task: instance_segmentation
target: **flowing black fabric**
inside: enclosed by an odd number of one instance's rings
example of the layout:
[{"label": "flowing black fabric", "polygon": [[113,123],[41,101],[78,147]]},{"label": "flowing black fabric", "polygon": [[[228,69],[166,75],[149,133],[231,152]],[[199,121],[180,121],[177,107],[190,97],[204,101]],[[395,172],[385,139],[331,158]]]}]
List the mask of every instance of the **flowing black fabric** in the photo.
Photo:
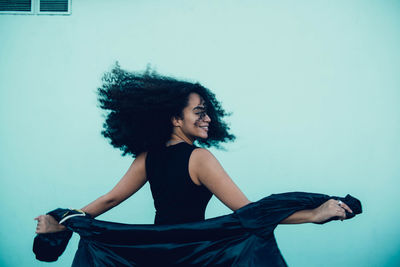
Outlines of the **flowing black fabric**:
[{"label": "flowing black fabric", "polygon": [[[274,194],[258,201],[247,205],[231,214],[199,222],[171,225],[132,225],[108,222],[92,219],[88,217],[74,217],[67,220],[63,223],[68,229],[79,234],[81,238],[72,266],[247,266],[287,266],[278,248],[273,232],[278,223],[292,214],[299,210],[315,208],[331,198],[342,200],[352,209],[354,213],[346,213],[347,218],[351,218],[362,212],[360,201],[349,195],[343,198],[312,193],[292,192],[293,193]],[[51,258],[58,258],[64,250],[69,237],[54,236],[54,240],[49,241],[49,234],[43,235],[39,234],[34,239],[34,251],[38,259]],[[58,209],[49,213],[59,221],[65,213],[66,209]],[[57,247],[57,249],[48,250],[49,246]],[[48,253],[53,253],[50,257]]]}]

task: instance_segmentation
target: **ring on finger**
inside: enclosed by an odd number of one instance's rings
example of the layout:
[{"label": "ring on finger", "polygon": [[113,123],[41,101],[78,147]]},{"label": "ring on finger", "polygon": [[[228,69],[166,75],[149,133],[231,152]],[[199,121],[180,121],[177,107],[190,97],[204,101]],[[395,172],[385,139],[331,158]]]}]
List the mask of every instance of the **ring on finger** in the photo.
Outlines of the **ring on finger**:
[{"label": "ring on finger", "polygon": [[340,200],[338,200],[338,204],[337,202],[338,206],[341,206],[343,202]]}]

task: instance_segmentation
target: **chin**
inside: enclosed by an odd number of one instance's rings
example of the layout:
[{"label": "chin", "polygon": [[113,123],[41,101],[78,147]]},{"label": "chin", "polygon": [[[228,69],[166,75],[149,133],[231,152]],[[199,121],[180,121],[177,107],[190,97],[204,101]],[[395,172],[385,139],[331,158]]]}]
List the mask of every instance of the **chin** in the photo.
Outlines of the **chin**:
[{"label": "chin", "polygon": [[196,136],[195,139],[200,139],[204,140],[208,138],[208,134],[200,134]]}]

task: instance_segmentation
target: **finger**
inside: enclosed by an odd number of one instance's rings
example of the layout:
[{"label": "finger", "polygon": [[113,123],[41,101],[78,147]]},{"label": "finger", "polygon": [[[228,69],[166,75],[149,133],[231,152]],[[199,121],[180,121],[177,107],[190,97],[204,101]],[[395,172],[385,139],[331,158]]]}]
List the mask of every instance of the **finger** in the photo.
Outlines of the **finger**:
[{"label": "finger", "polygon": [[334,209],[335,216],[340,217],[341,217],[345,214],[345,210],[342,208],[338,206],[336,206],[338,207]]},{"label": "finger", "polygon": [[348,205],[343,202],[342,201],[341,207],[348,211],[348,212],[353,213],[353,212]]},{"label": "finger", "polygon": [[40,215],[35,218],[34,219],[34,220],[38,220],[42,219],[45,215]]},{"label": "finger", "polygon": [[342,208],[338,211],[338,215],[342,220],[346,219],[346,214],[344,209]]}]

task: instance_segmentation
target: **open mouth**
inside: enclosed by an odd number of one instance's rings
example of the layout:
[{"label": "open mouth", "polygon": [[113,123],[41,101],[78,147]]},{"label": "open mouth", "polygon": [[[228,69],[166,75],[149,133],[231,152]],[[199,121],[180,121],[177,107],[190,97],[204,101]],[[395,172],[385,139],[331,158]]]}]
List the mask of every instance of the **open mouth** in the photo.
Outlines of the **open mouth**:
[{"label": "open mouth", "polygon": [[201,128],[207,131],[208,131],[208,125],[206,126],[199,126],[199,128]]}]

